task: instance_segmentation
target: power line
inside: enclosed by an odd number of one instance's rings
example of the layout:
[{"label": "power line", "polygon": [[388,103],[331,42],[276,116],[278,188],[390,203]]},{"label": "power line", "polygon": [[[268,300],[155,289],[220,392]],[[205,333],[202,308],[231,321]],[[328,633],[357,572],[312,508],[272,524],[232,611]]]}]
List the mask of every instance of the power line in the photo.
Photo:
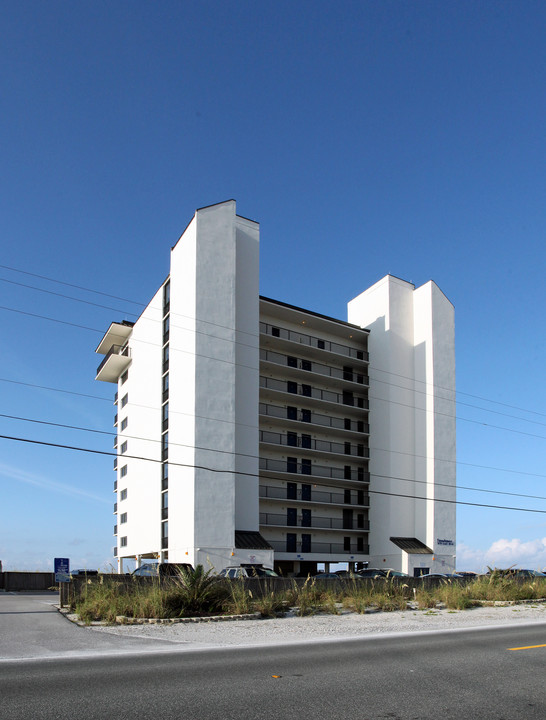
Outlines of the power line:
[{"label": "power line", "polygon": [[[147,307],[144,303],[139,302],[113,295],[75,284],[69,283],[45,276],[0,264],[0,267],[12,271],[47,280],[51,282],[83,290],[89,292],[138,305],[142,307]],[[32,286],[0,278],[1,281],[7,282],[43,292],[55,295],[79,302],[85,303],[112,310],[121,314],[137,315],[137,314],[100,305],[91,302]],[[505,403],[481,396],[476,395],[457,390],[457,394],[470,397],[524,412],[544,417],[546,417],[546,413],[535,411]],[[206,320],[201,320],[177,313],[171,313],[171,315],[183,317],[198,322],[205,323],[229,330],[239,332],[250,335],[254,337],[259,337],[259,333],[251,333],[244,331],[237,331],[233,328]],[[428,385],[429,383],[397,373],[369,365],[369,369],[413,382]],[[419,391],[411,388],[407,388],[391,383],[385,383],[399,388],[430,395],[425,391]],[[433,384],[432,387],[445,390],[450,393],[454,393],[453,389]],[[483,410],[487,412],[497,412],[486,408],[482,408],[468,404],[462,403],[470,407],[475,407]],[[161,319],[145,318],[148,320],[161,322]],[[533,422],[524,418],[516,418],[522,421],[529,422]],[[375,382],[385,382],[374,377]],[[456,402],[448,398],[442,398],[443,400]],[[174,326],[180,329],[188,330],[179,326]],[[238,344],[254,347],[243,343]],[[506,415],[509,417],[515,417],[517,416]],[[224,339],[213,335],[218,339]],[[54,320],[51,317],[46,319]]]},{"label": "power line", "polygon": [[[161,443],[161,439],[139,437],[127,434],[119,435],[114,432],[59,423],[0,413],[0,417],[60,428],[86,432],[103,435],[111,437],[117,437],[121,440],[135,440],[147,442]],[[496,490],[459,485],[455,486],[447,483],[434,482],[434,487],[444,487],[455,488],[461,490],[465,490],[533,499],[546,500],[546,496],[540,496]],[[259,460],[261,456],[250,454],[186,444],[169,441],[169,446],[180,447],[222,454]],[[373,473],[375,477],[427,485],[428,481],[392,476],[387,476],[376,473]],[[354,459],[350,455],[347,459]],[[376,450],[372,446],[371,450]]]},{"label": "power line", "polygon": [[[542,478],[546,478],[546,474],[534,473],[506,468],[466,462],[460,460],[456,460],[440,458],[433,458],[423,455],[396,450],[381,448],[372,446],[370,449],[376,452],[385,452],[428,460],[434,459],[440,462],[446,462],[467,467],[474,467],[480,469],[521,475],[531,477]],[[99,396],[89,395],[63,389],[22,382],[4,378],[0,378],[0,382],[5,382],[29,387],[79,396],[102,401],[112,403],[111,399]],[[188,413],[169,409],[170,414],[180,415],[240,426],[254,428],[254,426],[244,423]],[[131,401],[131,406],[140,408],[153,410],[159,412],[161,408],[135,403]]]},{"label": "power line", "polygon": [[[508,510],[546,514],[546,510],[541,510],[533,508],[522,508],[510,506],[503,506],[440,498],[430,498],[384,491],[372,490],[367,487],[366,491],[370,494],[377,494],[395,497],[399,497],[417,500],[422,500],[486,508]],[[12,436],[0,435],[0,438],[20,442],[88,453],[119,458],[140,460],[161,464],[165,461],[138,456],[124,455],[119,457],[117,453],[48,442]],[[226,469],[214,468],[199,465],[174,462],[166,462],[171,466],[204,470],[216,473],[225,473],[258,478],[259,474]],[[331,484],[317,482],[311,477],[307,476],[313,485],[318,485],[331,488]],[[271,478],[278,480],[282,478]]]}]

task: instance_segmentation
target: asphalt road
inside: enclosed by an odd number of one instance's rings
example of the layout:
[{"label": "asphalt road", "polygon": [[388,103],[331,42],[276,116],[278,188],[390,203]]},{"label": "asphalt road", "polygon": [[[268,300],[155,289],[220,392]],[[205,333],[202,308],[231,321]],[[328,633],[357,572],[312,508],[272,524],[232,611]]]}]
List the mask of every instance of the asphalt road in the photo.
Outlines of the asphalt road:
[{"label": "asphalt road", "polygon": [[[194,651],[162,643],[163,652],[158,652],[142,639],[140,649],[127,646],[127,639],[106,635],[107,642],[119,643],[119,653],[109,644],[99,657],[96,646],[86,655],[66,657],[61,650],[31,660],[14,657],[0,660],[0,717],[4,720],[77,718],[83,720],[102,718],[150,720],[247,720],[312,719],[406,720],[445,719],[543,720],[546,716],[546,646],[513,651],[508,648],[546,644],[546,624],[380,637],[365,639],[269,647]],[[69,625],[77,636],[88,638],[86,630]]]}]

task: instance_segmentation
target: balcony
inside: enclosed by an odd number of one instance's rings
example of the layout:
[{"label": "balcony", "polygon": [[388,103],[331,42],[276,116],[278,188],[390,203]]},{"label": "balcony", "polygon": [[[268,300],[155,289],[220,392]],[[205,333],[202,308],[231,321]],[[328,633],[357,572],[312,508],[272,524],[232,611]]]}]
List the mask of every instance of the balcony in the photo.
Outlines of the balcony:
[{"label": "balcony", "polygon": [[329,341],[296,331],[289,330],[281,327],[271,325],[260,321],[260,333],[271,337],[276,338],[307,347],[314,348],[346,357],[365,362],[369,362],[369,352],[353,348],[342,344]]},{"label": "balcony", "polygon": [[269,390],[289,394],[293,396],[301,396],[306,398],[306,403],[314,406],[313,400],[362,409],[369,409],[369,403],[367,398],[363,396],[355,396],[349,392],[338,393],[313,387],[310,385],[260,376],[260,390]]},{"label": "balcony", "polygon": [[119,377],[127,368],[131,362],[131,355],[129,346],[127,344],[123,345],[112,345],[103,360],[97,368],[96,380],[108,382],[118,382]]},{"label": "balcony", "polygon": [[279,366],[288,371],[299,370],[320,375],[329,378],[330,384],[332,380],[341,381],[337,384],[343,385],[350,382],[351,383],[369,385],[369,376],[361,372],[354,372],[352,368],[341,368],[327,365],[317,362],[286,355],[263,349],[260,352],[260,363],[270,363]]},{"label": "balcony", "polygon": [[348,418],[333,417],[328,415],[325,415],[308,410],[259,403],[259,415],[281,419],[285,422],[290,420],[323,427],[335,430],[347,431],[357,433],[369,434],[369,424],[362,421],[353,420]]},{"label": "balcony", "polygon": [[319,490],[309,485],[307,488],[292,488],[285,486],[281,487],[260,485],[259,492],[260,498],[288,501],[287,500],[309,503],[316,503],[362,507],[369,507],[369,496],[365,495],[363,491],[338,493]]},{"label": "balcony", "polygon": [[259,520],[261,526],[277,526],[287,528],[296,527],[305,529],[309,528],[332,530],[355,530],[365,532],[369,532],[369,521],[365,521],[362,526],[358,526],[358,522],[353,520],[351,521],[343,520],[343,518],[317,517],[313,515],[310,519],[310,524],[304,524],[304,519],[301,514],[297,518],[296,524],[290,523],[289,522],[286,514],[264,513],[260,513]]},{"label": "balcony", "polygon": [[356,445],[349,442],[342,443],[326,441],[318,439],[314,439],[307,435],[303,435],[299,436],[295,433],[284,434],[267,431],[260,431],[260,442],[264,443],[315,451],[331,454],[338,454],[347,457],[369,458],[369,449],[363,445],[359,444]]},{"label": "balcony", "polygon": [[323,478],[335,480],[340,480],[360,482],[370,482],[370,474],[362,468],[353,468],[349,466],[341,468],[310,464],[289,460],[279,460],[264,458],[260,458],[259,463],[259,467],[260,471],[264,471],[271,472],[276,474],[281,473],[301,475],[306,477],[308,482],[312,482],[312,478]]},{"label": "balcony", "polygon": [[293,544],[286,541],[277,541],[267,540],[276,553],[295,553],[299,554],[312,553],[317,554],[345,556],[352,555],[369,555],[369,546],[364,544],[360,550],[356,543],[351,543],[348,549],[343,543],[324,543],[320,542],[304,543],[297,541]]}]

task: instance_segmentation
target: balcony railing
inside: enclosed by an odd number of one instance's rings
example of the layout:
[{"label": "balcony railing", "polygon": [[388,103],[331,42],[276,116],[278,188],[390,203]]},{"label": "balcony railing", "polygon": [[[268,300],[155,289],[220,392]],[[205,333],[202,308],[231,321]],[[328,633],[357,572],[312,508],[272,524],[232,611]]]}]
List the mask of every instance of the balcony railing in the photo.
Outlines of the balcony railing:
[{"label": "balcony railing", "polygon": [[260,387],[263,388],[324,401],[365,409],[369,409],[369,403],[367,398],[315,388],[308,385],[295,383],[284,380],[283,381],[273,378],[267,378],[260,375]]},{"label": "balcony railing", "polygon": [[370,482],[370,472],[365,472],[363,468],[342,468],[300,463],[284,460],[277,460],[264,458],[260,458],[259,465],[260,470],[265,470],[277,473],[283,473],[300,474],[309,478],[309,482],[314,478],[325,478],[337,480],[347,480],[361,482]]},{"label": "balcony railing", "polygon": [[364,521],[362,525],[358,525],[358,520],[349,521],[342,518],[318,517],[313,515],[310,519],[304,519],[302,515],[298,515],[295,523],[289,521],[287,514],[264,513],[260,513],[259,518],[260,524],[266,526],[274,526],[291,527],[325,529],[342,530],[357,530],[363,532],[369,532],[369,521]]},{"label": "balcony railing", "polygon": [[369,379],[368,375],[361,373],[356,373],[351,370],[339,368],[312,361],[308,361],[294,358],[295,365],[291,365],[289,361],[289,356],[283,354],[262,349],[260,352],[260,361],[270,362],[285,367],[291,367],[310,372],[319,374],[328,377],[343,380],[343,381],[369,385]]},{"label": "balcony railing", "polygon": [[362,421],[357,421],[346,418],[333,417],[314,412],[295,409],[295,415],[291,416],[287,407],[283,407],[264,403],[259,403],[259,413],[262,415],[286,420],[286,419],[318,425],[334,429],[347,430],[352,432],[369,433],[369,424]]},{"label": "balcony railing", "polygon": [[126,357],[130,357],[130,347],[126,344],[124,345],[112,345],[110,349],[106,354],[103,360],[98,367],[96,373],[98,376],[102,369],[113,355],[117,355]]},{"label": "balcony railing", "polygon": [[267,431],[260,431],[260,442],[274,444],[289,447],[299,448],[344,455],[345,456],[354,456],[362,458],[369,458],[369,448],[359,444],[357,445],[347,442],[341,443],[326,441],[309,437],[278,433]]},{"label": "balcony railing", "polygon": [[304,502],[333,504],[336,505],[348,505],[360,507],[369,507],[369,495],[365,495],[362,491],[352,492],[348,495],[344,493],[338,493],[319,490],[310,487],[307,489],[298,488],[294,490],[285,486],[283,487],[267,486],[261,485],[259,489],[259,496],[263,498],[285,500],[296,500]]},{"label": "balcony railing", "polygon": [[329,341],[302,333],[260,322],[260,333],[279,338],[303,345],[331,352],[358,360],[365,361],[369,361],[369,352],[353,348],[342,344]]},{"label": "balcony railing", "polygon": [[300,554],[311,553],[320,554],[351,555],[369,555],[369,545],[364,545],[359,550],[357,543],[352,543],[347,549],[343,543],[332,543],[312,542],[310,545],[297,540],[295,544],[291,544],[286,541],[273,541],[269,540],[268,542],[276,552],[291,552]]}]

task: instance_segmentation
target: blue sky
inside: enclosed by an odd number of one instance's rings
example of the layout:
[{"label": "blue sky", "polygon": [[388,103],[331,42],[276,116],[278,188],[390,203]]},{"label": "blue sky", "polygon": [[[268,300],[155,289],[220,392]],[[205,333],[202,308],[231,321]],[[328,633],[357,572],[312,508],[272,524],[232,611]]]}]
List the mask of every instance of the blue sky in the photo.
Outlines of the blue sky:
[{"label": "blue sky", "polygon": [[[261,294],[346,319],[346,302],[389,272],[420,285],[432,278],[456,306],[459,485],[536,496],[532,498],[459,490],[460,501],[536,509],[543,513],[458,506],[459,567],[479,569],[488,563],[546,567],[545,387],[544,383],[546,72],[544,49],[546,7],[541,2],[181,2],[1,2],[0,87],[2,252],[0,258],[0,413],[112,433],[113,386],[95,382],[97,341],[112,319],[134,319],[168,272],[169,252],[197,208],[234,197],[240,214],[261,222]],[[1,492],[0,555],[6,569],[49,569],[55,556],[70,556],[73,566],[106,567],[112,560],[112,458],[0,439]],[[0,434],[110,452],[112,437],[0,417]],[[17,271],[40,275],[112,295],[118,299],[68,287]],[[37,291],[36,287],[96,304],[92,305]],[[52,317],[65,324],[23,313]]]}]

